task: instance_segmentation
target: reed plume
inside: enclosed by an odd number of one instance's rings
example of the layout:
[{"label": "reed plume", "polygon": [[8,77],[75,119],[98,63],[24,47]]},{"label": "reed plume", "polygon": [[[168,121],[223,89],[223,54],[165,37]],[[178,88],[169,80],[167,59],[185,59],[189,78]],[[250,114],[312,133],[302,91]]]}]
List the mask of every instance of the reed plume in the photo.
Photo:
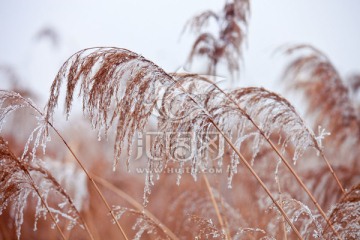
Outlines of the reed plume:
[{"label": "reed plume", "polygon": [[[191,65],[195,57],[202,56],[207,60],[207,69],[206,73],[213,76],[216,76],[218,64],[224,61],[233,80],[237,75],[240,69],[239,62],[242,56],[242,46],[246,38],[248,21],[249,21],[250,9],[250,1],[246,0],[231,0],[226,2],[222,11],[218,13],[208,10],[194,17],[186,24],[185,29],[188,28],[198,35],[193,45],[187,61],[188,64]],[[217,30],[216,34],[206,31],[205,26],[209,24],[212,19],[217,23]]]},{"label": "reed plume", "polygon": [[[336,146],[349,141],[356,141],[358,145],[359,121],[358,116],[348,88],[346,84],[327,56],[319,50],[310,45],[299,45],[287,49],[285,53],[295,57],[285,69],[283,77],[290,87],[301,90],[307,96],[308,106],[308,113],[314,117],[314,128],[320,125],[324,127],[332,134],[331,138]],[[355,79],[352,89],[356,89]]]},{"label": "reed plume", "polygon": [[[51,95],[47,107],[46,121],[51,122],[55,107],[58,101],[62,79],[67,76],[67,89],[65,107],[67,115],[69,115],[76,85],[80,83],[80,93],[83,97],[83,108],[93,123],[93,127],[98,129],[100,135],[102,129],[107,133],[111,125],[116,121],[115,154],[115,167],[120,157],[125,143],[127,143],[127,165],[129,166],[130,152],[135,132],[143,131],[152,113],[157,110],[158,129],[164,134],[158,137],[152,147],[153,156],[162,156],[159,160],[148,159],[145,181],[144,198],[144,203],[147,204],[147,196],[150,192],[150,186],[154,185],[154,177],[159,175],[154,169],[165,169],[169,163],[178,160],[173,158],[171,146],[176,146],[179,134],[192,132],[196,136],[203,134],[195,144],[201,144],[209,132],[213,131],[218,132],[225,138],[230,151],[234,151],[234,159],[229,167],[231,171],[229,181],[231,187],[231,178],[236,171],[239,160],[247,162],[239,151],[240,146],[233,145],[232,141],[239,143],[254,135],[253,154],[253,160],[256,156],[258,149],[262,142],[281,129],[285,137],[279,142],[283,149],[291,142],[295,147],[294,161],[310,146],[321,151],[315,136],[305,125],[294,109],[286,100],[275,94],[262,89],[254,88],[241,89],[225,94],[208,81],[195,81],[196,77],[184,75],[168,74],[150,61],[126,49],[112,48],[95,48],[83,50],[73,55],[61,68],[51,88]],[[198,173],[209,167],[209,162],[201,158],[194,146],[185,161],[177,161],[181,170],[178,174],[178,184],[185,167],[188,161],[191,167],[191,172],[196,181]],[[168,133],[178,133],[171,135],[169,144],[164,144],[164,137]],[[248,113],[243,110],[238,111],[241,104],[252,107],[247,109]],[[220,157],[216,163],[220,168],[224,162]],[[314,198],[313,200],[325,219],[327,219]],[[235,98],[241,101],[229,105]],[[255,124],[256,118],[260,120],[261,124]],[[271,197],[271,194],[262,183],[263,187]],[[251,165],[247,165],[251,172],[256,175],[251,169]],[[249,125],[243,125],[245,119]]]},{"label": "reed plume", "polygon": [[[79,95],[82,99],[84,114],[90,118],[93,128],[97,129],[100,138],[109,134],[113,125],[115,125],[114,159],[114,169],[125,153],[127,169],[130,170],[131,151],[136,133],[143,132],[149,121],[156,121],[158,133],[152,143],[150,150],[152,156],[147,159],[147,169],[145,173],[144,204],[148,204],[148,197],[155,182],[161,175],[161,171],[171,166],[177,166],[177,184],[180,184],[183,175],[189,167],[192,176],[196,181],[199,175],[211,167],[228,170],[228,187],[233,187],[233,179],[239,169],[239,164],[243,163],[260,184],[289,225],[300,239],[309,226],[307,221],[300,225],[292,215],[297,214],[293,207],[283,209],[283,207],[292,206],[276,199],[253,169],[257,158],[261,158],[262,152],[271,149],[286,165],[292,174],[310,197],[335,235],[336,231],[316,200],[300,178],[289,164],[287,158],[293,159],[294,163],[312,147],[317,152],[323,154],[322,136],[316,136],[306,125],[293,106],[284,98],[277,94],[261,88],[253,87],[223,90],[208,79],[195,74],[187,74],[167,73],[154,63],[139,55],[126,49],[116,48],[91,48],[78,51],[64,63],[52,84],[50,96],[44,117],[39,110],[38,126],[32,133],[26,146],[22,159],[30,155],[32,159],[36,159],[37,149],[41,145],[44,149],[48,140],[48,127],[52,128],[59,134],[53,126],[55,108],[58,104],[63,81],[66,80],[65,112],[68,118],[74,101],[75,89],[79,85]],[[36,109],[30,101],[13,92],[1,91],[1,123],[11,112],[28,107]],[[225,203],[214,195],[217,191],[208,185],[209,196],[220,224],[219,230],[225,234],[225,238],[236,235],[236,228],[227,233],[226,221],[220,214],[222,208],[217,205]],[[229,153],[230,159],[224,159],[224,155],[213,155],[203,147],[212,133],[217,133],[224,152]],[[139,222],[139,237],[146,231],[163,230],[163,228],[153,224],[142,226]],[[90,173],[85,170],[73,151],[68,148],[82,167],[92,183],[97,186]],[[322,234],[318,223],[311,231]],[[189,138],[190,132],[190,141],[184,145],[179,139]],[[142,223],[151,222],[147,215],[142,218]],[[238,231],[245,231],[253,229],[245,226]],[[111,212],[116,222],[115,208]],[[264,230],[260,231],[263,235],[268,231]],[[65,140],[61,137],[67,147],[69,147]],[[125,208],[120,207],[121,214]],[[278,176],[277,169],[274,175]],[[301,205],[303,209],[307,205]],[[225,214],[228,218],[231,214]]]},{"label": "reed plume", "polygon": [[[360,76],[354,74],[345,79],[323,52],[310,45],[299,45],[286,49],[285,53],[291,60],[284,71],[283,78],[290,89],[303,92],[308,108],[305,121],[291,103],[279,94],[259,87],[248,87],[224,89],[208,78],[197,74],[168,73],[153,62],[130,50],[114,47],[97,47],[84,49],[73,54],[61,67],[52,84],[44,113],[28,97],[34,99],[34,95],[18,85],[19,80],[15,70],[4,64],[0,68],[14,91],[0,90],[0,239],[42,238],[83,239],[183,239],[355,239],[359,239],[359,145],[360,137],[359,102]],[[199,58],[205,59],[206,75],[219,75],[220,67],[225,66],[233,81],[239,76],[244,44],[246,40],[250,14],[250,0],[226,0],[221,12],[206,11],[189,20],[184,29],[197,35],[187,60],[189,68]],[[98,140],[107,139],[98,145],[90,140],[84,130],[72,131],[71,126],[80,123],[77,118],[70,126],[70,141],[54,126],[57,121],[56,107],[62,100],[64,93],[65,115],[68,120],[74,106],[80,98],[84,117],[88,118]],[[51,29],[45,28],[36,35],[38,40],[49,38],[55,47],[61,38]],[[116,173],[111,172],[111,161],[107,162],[110,149],[93,146],[109,146],[113,149],[113,169]],[[56,136],[55,151],[46,146]],[[30,136],[23,140],[28,125]],[[26,130],[20,132],[17,127],[25,125]],[[29,223],[33,228],[36,232],[28,230]],[[124,161],[125,171],[119,166]],[[46,231],[52,227],[58,231]],[[325,161],[326,166],[321,165],[321,160]]]},{"label": "reed plume", "polygon": [[[350,239],[352,240],[359,239],[360,235],[359,229],[360,223],[359,217],[360,211],[360,184],[353,186],[341,200],[340,202],[335,205],[331,212],[330,217],[332,223],[337,230],[340,235],[343,239]],[[325,236],[328,238],[334,238],[333,234],[326,229]]]},{"label": "reed plume", "polygon": [[84,227],[79,213],[71,199],[62,187],[38,159],[34,159],[27,157],[21,160],[14,155],[9,148],[7,143],[0,137],[0,164],[1,168],[0,175],[1,182],[0,183],[1,190],[0,213],[3,213],[7,207],[13,209],[13,213],[12,217],[15,223],[17,239],[20,239],[21,233],[21,229],[24,219],[24,212],[27,204],[33,197],[36,202],[36,207],[34,225],[34,231],[37,231],[37,223],[39,219],[44,218],[49,214],[52,221],[64,238],[63,231],[58,224],[60,218],[65,219],[69,224],[65,227],[70,231],[76,224]]},{"label": "reed plume", "polygon": [[[257,122],[265,136],[269,138],[271,134],[286,134],[279,143],[283,149],[291,143],[295,146],[294,161],[310,146],[320,151],[315,135],[307,128],[290,103],[278,95],[261,88],[244,88],[231,91],[225,95],[210,82],[196,75],[168,74],[149,60],[125,49],[109,48],[84,49],[72,56],[61,68],[51,88],[51,94],[47,107],[46,119],[51,122],[53,113],[58,100],[62,79],[67,76],[67,89],[65,107],[67,116],[69,115],[76,85],[80,84],[80,93],[83,97],[83,108],[90,118],[94,128],[103,130],[106,135],[112,123],[117,124],[116,140],[114,145],[116,165],[121,155],[124,144],[128,143],[128,153],[130,153],[132,139],[137,131],[143,131],[146,123],[153,113],[157,116],[158,128],[161,133],[170,133],[193,132],[198,136],[203,132],[202,141],[206,138],[206,132],[216,131],[213,126],[213,121],[226,133],[235,138],[234,142],[238,142],[237,148],[240,149],[240,143],[248,138],[253,138],[253,159],[264,140],[259,132],[255,130],[250,118]],[[164,153],[169,154],[164,158],[168,161],[173,160],[163,143],[163,134],[156,139],[153,145],[154,156]],[[205,168],[207,163],[202,163],[197,152],[190,153],[195,174],[200,168]],[[221,167],[221,158],[217,163]],[[153,163],[148,164],[160,164],[161,161]],[[244,109],[239,111],[239,105]],[[237,100],[232,103],[231,98]],[[162,166],[167,166],[165,161]],[[177,141],[176,136],[172,140]]]}]

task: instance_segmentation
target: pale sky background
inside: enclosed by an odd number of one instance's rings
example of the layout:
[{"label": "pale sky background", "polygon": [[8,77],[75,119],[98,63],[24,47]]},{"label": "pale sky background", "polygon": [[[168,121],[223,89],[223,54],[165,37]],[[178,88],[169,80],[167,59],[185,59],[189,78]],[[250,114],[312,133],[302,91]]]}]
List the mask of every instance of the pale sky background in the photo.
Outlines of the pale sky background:
[{"label": "pale sky background", "polygon": [[[224,1],[216,0],[119,0],[115,1],[61,0],[46,1],[14,0],[8,1],[0,0],[0,65],[10,65],[18,72],[25,85],[41,95],[40,102],[45,103],[51,83],[62,63],[73,53],[86,47],[103,46],[113,46],[127,48],[153,61],[167,71],[175,71],[183,66],[195,36],[188,33],[180,36],[184,25],[189,18],[207,9],[218,11],[222,8]],[[277,82],[286,63],[285,58],[273,53],[282,44],[311,43],[327,54],[343,76],[360,71],[360,0],[253,0],[252,5],[248,39],[244,54],[244,61],[239,85],[263,86],[277,92],[281,91]],[[49,39],[36,40],[36,36],[43,28],[53,28],[59,36],[59,46],[55,49]],[[4,74],[0,73],[0,88],[7,88]]]}]

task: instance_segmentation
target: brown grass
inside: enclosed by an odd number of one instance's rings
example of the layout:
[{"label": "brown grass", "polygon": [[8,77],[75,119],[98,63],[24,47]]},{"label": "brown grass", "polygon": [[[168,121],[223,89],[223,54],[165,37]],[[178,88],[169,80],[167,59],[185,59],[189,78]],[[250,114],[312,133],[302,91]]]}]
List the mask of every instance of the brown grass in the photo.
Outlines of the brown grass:
[{"label": "brown grass", "polygon": [[[16,92],[0,90],[0,239],[232,239],[358,239],[360,226],[359,176],[358,163],[359,123],[357,94],[359,87],[358,75],[352,75],[345,83],[326,55],[312,46],[300,45],[285,50],[291,59],[284,72],[284,81],[293,89],[304,93],[309,110],[304,120],[290,102],[279,94],[262,88],[252,87],[223,89],[207,78],[194,74],[168,73],[148,59],[127,49],[112,47],[100,47],[84,49],[74,54],[63,64],[53,82],[44,113],[29,99]],[[199,54],[209,58],[209,74],[215,74],[218,63],[224,59],[231,74],[239,70],[238,62],[246,32],[250,8],[249,0],[227,1],[221,13],[207,11],[191,20],[188,26],[200,34],[190,54],[190,59]],[[79,97],[85,118],[74,117],[64,128],[55,128],[59,121],[56,110],[64,90],[65,116],[69,119],[72,107]],[[219,38],[201,30],[213,18],[219,25]],[[312,131],[322,125],[318,135]],[[324,129],[332,133],[328,137]]]}]

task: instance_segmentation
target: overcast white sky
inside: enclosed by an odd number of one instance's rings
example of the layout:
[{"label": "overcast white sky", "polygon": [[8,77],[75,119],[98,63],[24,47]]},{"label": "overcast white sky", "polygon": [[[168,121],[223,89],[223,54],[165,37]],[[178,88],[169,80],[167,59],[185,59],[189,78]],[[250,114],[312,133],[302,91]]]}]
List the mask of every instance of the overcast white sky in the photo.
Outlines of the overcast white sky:
[{"label": "overcast white sky", "polygon": [[[124,0],[108,1],[70,0],[35,1],[23,0],[0,0],[0,65],[4,64],[13,66],[28,87],[40,93],[45,102],[52,80],[62,63],[73,53],[83,48],[97,46],[114,46],[127,48],[143,55],[168,71],[175,71],[182,66],[189,52],[193,38],[191,34],[180,35],[185,22],[195,14],[207,9],[217,11],[221,9],[224,1],[216,0]],[[273,55],[274,50],[283,44],[300,43],[310,43],[326,52],[342,74],[347,75],[354,72],[360,72],[360,0],[252,0],[252,10],[249,28],[249,35],[242,68],[240,84],[262,86],[278,91],[275,82],[284,66],[284,57]],[[59,47],[54,49],[49,39],[36,40],[36,34],[41,30],[48,27],[53,28],[60,37]],[[4,75],[0,75],[0,89],[5,85]]]}]

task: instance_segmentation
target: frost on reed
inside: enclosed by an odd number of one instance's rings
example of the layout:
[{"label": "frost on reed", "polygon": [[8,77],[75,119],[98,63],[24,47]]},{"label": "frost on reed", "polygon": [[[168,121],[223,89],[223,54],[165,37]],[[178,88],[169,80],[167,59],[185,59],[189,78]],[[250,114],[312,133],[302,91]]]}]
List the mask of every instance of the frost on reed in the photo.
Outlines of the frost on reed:
[{"label": "frost on reed", "polygon": [[[347,193],[340,201],[340,202],[335,205],[330,214],[330,218],[331,222],[337,231],[343,239],[355,240],[360,238],[360,183],[351,189]],[[325,230],[325,237],[331,239],[335,237],[331,231],[327,227]]]},{"label": "frost on reed", "polygon": [[[125,49],[115,48],[94,48],[83,50],[75,54],[64,63],[57,75],[51,87],[51,91],[46,110],[46,121],[52,122],[54,110],[57,105],[62,82],[65,78],[67,86],[65,107],[67,116],[70,112],[75,88],[77,84],[81,86],[79,95],[83,95],[83,107],[84,113],[88,115],[91,120],[93,127],[99,130],[99,138],[103,132],[107,135],[108,131],[112,124],[116,124],[115,157],[114,168],[115,168],[124,149],[125,142],[128,142],[127,153],[130,153],[132,145],[132,139],[136,131],[143,130],[147,121],[151,114],[161,89],[165,84],[169,84],[169,76],[161,69],[151,62],[139,55]],[[126,164],[129,165],[129,158]]]},{"label": "frost on reed", "polygon": [[[304,239],[321,238],[323,231],[323,220],[321,216],[317,214],[312,210],[305,204],[298,200],[294,199],[289,196],[284,196],[281,204],[287,213],[290,217],[295,226],[297,226],[300,232]],[[268,231],[275,232],[277,228],[275,225],[277,224],[281,224],[282,219],[280,214],[275,208],[271,207],[269,208],[277,211],[277,219],[274,219],[272,226],[275,228]],[[291,228],[287,225],[285,229],[286,229],[287,233]]]},{"label": "frost on reed", "polygon": [[[153,156],[160,156],[158,160],[148,159],[148,168],[145,187],[145,195],[150,192],[150,186],[154,184],[154,176],[158,175],[155,170],[164,169],[170,162],[176,162],[183,171],[178,171],[178,184],[186,166],[190,165],[193,178],[197,179],[197,174],[213,164],[219,167],[223,166],[222,156],[218,157],[216,163],[211,163],[200,155],[197,149],[202,146],[210,132],[218,132],[219,129],[231,139],[240,151],[242,142],[250,138],[253,143],[253,160],[265,139],[280,132],[283,136],[278,143],[284,148],[291,144],[295,146],[294,161],[310,146],[320,150],[313,134],[305,126],[293,107],[284,99],[278,95],[260,88],[245,88],[224,92],[209,81],[196,75],[168,74],[152,62],[137,54],[125,49],[115,48],[93,48],[83,50],[70,57],[61,68],[52,85],[50,98],[47,105],[46,121],[52,122],[53,114],[58,101],[61,86],[64,79],[67,85],[65,107],[67,116],[70,113],[75,87],[80,84],[79,96],[82,95],[83,110],[90,118],[94,128],[107,134],[112,124],[116,124],[115,151],[115,167],[126,147],[127,164],[129,168],[131,150],[135,133],[143,131],[151,115],[155,115],[158,122],[158,131],[163,134],[156,138],[151,149]],[[173,155],[181,133],[191,133],[195,136],[190,143],[191,147],[186,158],[180,159]],[[238,158],[234,155],[230,168],[229,185],[238,165]]]},{"label": "frost on reed", "polygon": [[37,148],[41,146],[43,153],[45,153],[46,147],[46,143],[51,140],[50,137],[45,134],[47,124],[44,120],[44,118],[40,111],[35,106],[31,99],[27,99],[23,97],[18,93],[12,91],[0,90],[0,133],[3,126],[6,122],[8,117],[12,114],[22,109],[26,109],[32,111],[32,114],[35,114],[35,118],[37,125],[32,131],[24,147],[23,155],[22,155],[21,159],[28,155],[33,159],[36,159]]},{"label": "frost on reed", "polygon": [[[186,237],[192,239],[207,234],[213,238],[211,239],[225,239],[225,235],[222,229],[218,227],[218,224],[215,210],[208,193],[201,191],[197,191],[191,188],[190,191],[185,191],[174,199],[169,207],[169,215],[168,220],[170,224],[174,225],[175,231],[179,232],[184,231],[187,233]],[[240,211],[227,203],[225,198],[223,198],[219,192],[212,188],[216,201],[220,203],[220,211],[222,216],[226,217],[227,222],[227,226],[226,230],[228,235],[232,236],[232,239],[241,239],[239,233],[241,229],[248,229],[248,221],[242,216]]]},{"label": "frost on reed", "polygon": [[[170,166],[178,166],[177,183],[179,184],[183,174],[190,168],[192,177],[197,181],[198,175],[213,167],[227,170],[227,183],[230,188],[235,175],[241,166],[240,161],[254,165],[262,158],[262,151],[274,151],[271,158],[278,162],[278,157],[285,155],[287,159],[294,159],[294,164],[309,147],[321,152],[324,132],[320,130],[321,136],[316,136],[306,126],[294,108],[288,101],[277,94],[261,88],[253,87],[223,90],[206,78],[191,74],[169,74],[152,62],[137,54],[125,49],[117,48],[92,48],[77,52],[64,63],[51,86],[50,96],[44,116],[30,101],[13,92],[0,91],[0,120],[1,125],[9,114],[21,108],[32,108],[37,115],[39,124],[31,134],[23,155],[18,161],[20,165],[19,173],[29,176],[40,171],[41,178],[48,171],[40,170],[42,165],[30,168],[33,164],[37,164],[36,149],[40,146],[45,147],[48,140],[47,127],[52,125],[55,108],[58,103],[63,82],[66,87],[65,112],[69,117],[77,85],[82,99],[84,114],[90,118],[93,128],[97,129],[101,138],[103,133],[107,136],[115,125],[114,160],[114,168],[125,155],[129,171],[132,146],[136,134],[145,131],[148,122],[152,119],[156,121],[158,134],[154,139],[150,148],[152,158],[147,158],[147,169],[145,178],[144,201],[146,205],[148,195],[157,178],[161,176],[160,172]],[[202,224],[208,223],[207,233],[214,233],[216,237],[226,236],[260,236],[270,240],[271,224],[266,228],[249,228],[240,214],[233,214],[237,211],[224,201],[221,195],[214,189],[210,189],[211,197],[207,196],[207,205],[201,202],[196,204],[213,209],[212,215],[220,216],[214,209],[214,202],[222,203],[220,208],[227,219],[239,221],[239,225],[227,227],[230,232],[223,226],[219,228],[207,220],[212,218],[197,218],[200,226],[198,234],[202,236]],[[287,222],[297,226],[302,235],[321,236],[324,223],[318,224],[316,214],[311,212],[307,206],[296,200],[284,200],[276,202],[273,197],[273,202],[282,205],[289,218]],[[137,216],[135,227],[139,238],[144,234],[152,234],[163,229],[139,212],[120,207],[110,212],[118,217],[127,212]],[[213,156],[205,147],[208,139],[214,131],[227,141],[219,141],[227,155]],[[184,133],[190,133],[190,148],[179,141]],[[49,207],[49,212],[56,216],[67,216],[68,212],[61,214]],[[26,164],[29,174],[23,173],[22,164]],[[259,211],[264,210],[264,206],[257,206]],[[275,175],[279,174],[277,165]],[[32,187],[36,190],[37,182]],[[74,214],[74,221],[79,222]],[[280,149],[279,154],[274,149]]]},{"label": "frost on reed", "polygon": [[[18,158],[10,149],[7,142],[0,136],[1,154],[0,164],[1,168],[0,174],[1,184],[0,182],[1,192],[0,196],[1,204],[0,209],[1,214],[7,207],[11,208],[10,213],[14,220],[16,228],[16,234],[19,239],[21,232],[21,227],[24,221],[24,212],[29,201],[32,203],[29,199],[34,199],[36,203],[35,210],[34,232],[37,230],[37,223],[40,218],[46,219],[49,215],[52,222],[52,227],[56,227],[62,233],[59,224],[61,219],[65,219],[66,224],[60,224],[70,230],[77,224],[82,228],[87,228],[86,224],[82,220],[78,211],[82,208],[82,201],[86,198],[86,194],[77,192],[75,195],[75,204],[64,188],[64,184],[72,191],[74,187],[63,183],[63,178],[79,177],[64,171],[57,172],[63,163],[55,163],[48,158],[43,162],[38,156],[38,149],[40,146],[44,155],[47,142],[50,141],[50,136],[46,134],[47,124],[42,114],[30,99],[26,99],[16,92],[0,90],[0,130],[10,116],[20,110],[30,111],[31,117],[35,119],[37,125],[31,132],[25,144],[22,155]],[[49,169],[50,168],[55,171],[54,175]],[[74,188],[79,187],[78,184]]]},{"label": "frost on reed", "polygon": [[171,239],[163,229],[155,222],[145,214],[142,212],[138,210],[128,208],[119,206],[114,206],[112,209],[114,212],[117,220],[120,220],[126,214],[128,218],[130,214],[131,215],[136,218],[134,225],[132,226],[132,230],[136,231],[136,233],[134,237],[133,238],[134,240],[138,240],[142,239],[146,237],[152,236],[153,239]]},{"label": "frost on reed", "polygon": [[71,229],[77,224],[83,225],[79,220],[79,214],[70,198],[62,187],[42,164],[40,160],[32,158],[26,156],[21,159],[17,158],[10,150],[7,143],[0,137],[0,215],[8,208],[10,208],[10,216],[14,221],[16,228],[16,234],[18,239],[20,239],[21,233],[21,227],[24,222],[24,212],[28,202],[33,203],[30,199],[34,199],[36,203],[35,210],[34,231],[37,231],[37,223],[40,218],[46,219],[50,213],[53,224],[53,228],[61,219],[65,219],[67,223],[67,229]]},{"label": "frost on reed", "polygon": [[[255,159],[262,148],[266,148],[268,144],[267,140],[274,137],[279,148],[284,155],[289,147],[293,147],[293,155],[291,156],[295,164],[298,159],[308,148],[312,148],[319,152],[322,151],[315,135],[305,124],[292,105],[284,98],[277,94],[262,88],[252,87],[242,88],[227,90],[223,90],[205,78],[194,74],[175,74],[173,75],[179,85],[172,85],[171,88],[179,88],[179,86],[188,93],[190,92],[196,100],[196,106],[190,98],[186,101],[177,101],[177,108],[173,102],[172,109],[181,109],[180,116],[183,116],[187,108],[191,109],[190,113],[195,113],[195,118],[190,121],[171,121],[165,120],[160,122],[159,129],[169,131],[174,128],[178,132],[191,130],[202,131],[204,139],[208,137],[206,133],[217,132],[213,126],[213,122],[217,124],[226,135],[231,136],[234,145],[242,152],[250,152],[251,163],[254,164]],[[233,151],[231,163],[226,169],[230,169],[229,182],[230,187],[233,175],[237,172],[237,167],[239,163],[239,158]],[[199,114],[200,110],[195,107],[200,105],[206,110],[207,114]],[[222,156],[217,160],[217,166],[222,167]],[[173,96],[166,95],[166,99],[175,99],[178,95],[177,93]],[[202,165],[194,162],[193,162],[194,169]],[[208,163],[204,163],[203,168],[208,167]],[[159,112],[165,112],[165,107]],[[194,107],[183,107],[190,105]],[[196,157],[192,159],[196,162]],[[176,91],[168,91],[173,93]],[[196,156],[196,152],[192,155]]]}]

